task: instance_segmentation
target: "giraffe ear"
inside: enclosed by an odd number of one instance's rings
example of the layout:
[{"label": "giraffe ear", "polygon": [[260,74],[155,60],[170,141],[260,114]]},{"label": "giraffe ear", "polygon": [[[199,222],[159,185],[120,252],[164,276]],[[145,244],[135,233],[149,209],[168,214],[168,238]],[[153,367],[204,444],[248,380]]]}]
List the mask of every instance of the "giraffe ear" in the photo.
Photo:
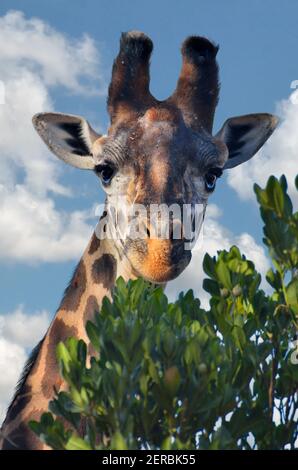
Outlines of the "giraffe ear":
[{"label": "giraffe ear", "polygon": [[274,115],[262,113],[264,114],[252,114],[228,119],[224,124],[220,131],[216,134],[216,138],[222,141],[228,146],[229,156],[225,164],[224,169],[232,168],[252,158],[268,139],[275,129],[278,123],[278,118]]},{"label": "giraffe ear", "polygon": [[92,146],[95,140],[101,137],[91,127],[85,119],[79,116],[69,115],[58,113],[38,113],[33,118],[33,124],[36,130],[42,139],[49,148],[58,158],[71,165],[78,168],[93,170],[95,166],[95,162],[92,153]]}]

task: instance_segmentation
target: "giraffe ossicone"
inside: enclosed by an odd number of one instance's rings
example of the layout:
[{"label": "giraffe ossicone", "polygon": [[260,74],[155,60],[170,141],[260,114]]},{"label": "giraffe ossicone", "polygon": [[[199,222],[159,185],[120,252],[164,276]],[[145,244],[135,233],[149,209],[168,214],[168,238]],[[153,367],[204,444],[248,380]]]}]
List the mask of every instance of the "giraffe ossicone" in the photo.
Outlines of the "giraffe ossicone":
[{"label": "giraffe ossicone", "polygon": [[[116,279],[120,275],[126,280],[140,276],[154,283],[165,283],[178,276],[190,262],[192,244],[201,228],[209,196],[214,191],[217,179],[223,171],[234,167],[252,158],[273,132],[278,121],[275,116],[265,113],[229,118],[218,133],[212,135],[213,120],[219,93],[218,68],[216,57],[219,48],[206,38],[196,36],[188,37],[182,46],[183,62],[176,89],[168,99],[160,101],[153,97],[149,88],[149,64],[153,43],[144,33],[134,31],[122,34],[119,53],[114,63],[108,97],[108,107],[111,123],[106,135],[97,134],[83,117],[58,113],[41,113],[33,117],[34,127],[49,148],[58,158],[75,167],[92,171],[99,177],[107,197],[102,218],[81,259],[46,335],[32,353],[16,391],[1,430],[2,449],[41,449],[46,448],[27,426],[28,420],[37,419],[47,410],[55,389],[62,390],[65,386],[60,377],[55,355],[56,344],[72,335],[88,341],[84,327],[87,320],[98,310],[105,295],[110,295]],[[155,209],[155,219],[148,217],[153,205]]]}]

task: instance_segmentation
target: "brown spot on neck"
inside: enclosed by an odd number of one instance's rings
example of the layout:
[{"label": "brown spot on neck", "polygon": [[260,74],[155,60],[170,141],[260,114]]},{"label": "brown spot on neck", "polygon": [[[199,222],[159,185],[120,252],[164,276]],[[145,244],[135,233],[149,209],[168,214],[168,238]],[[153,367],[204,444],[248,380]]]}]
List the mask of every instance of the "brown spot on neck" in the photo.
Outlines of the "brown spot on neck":
[{"label": "brown spot on neck", "polygon": [[99,249],[100,245],[100,240],[97,236],[96,233],[93,233],[91,241],[88,252],[89,256],[90,255],[94,254]]},{"label": "brown spot on neck", "polygon": [[[22,422],[15,429],[6,436],[3,443],[2,450],[42,450],[45,446],[42,441],[40,441],[38,437],[29,429],[26,423]],[[30,417],[30,419],[37,419],[37,415]]]},{"label": "brown spot on neck", "polygon": [[[94,295],[91,295],[88,299],[85,308],[83,316],[84,320],[84,325],[86,325],[87,321],[94,321],[94,317],[95,313],[99,312],[100,308],[99,307],[99,303],[97,299]],[[94,348],[91,342],[89,340],[87,351],[89,356],[96,356],[97,352]]]},{"label": "brown spot on neck", "polygon": [[45,359],[46,368],[43,376],[41,385],[42,391],[45,397],[49,399],[53,398],[54,392],[54,387],[59,390],[62,383],[62,379],[59,373],[59,369],[57,360],[56,355],[56,348],[59,342],[64,341],[70,337],[77,337],[78,331],[76,327],[66,325],[62,319],[55,319],[49,333],[48,342],[46,346],[47,348],[46,361]]},{"label": "brown spot on neck", "polygon": [[99,311],[99,304],[97,298],[93,295],[91,295],[88,299],[86,304],[83,316],[84,326],[88,320],[91,320],[92,322],[95,313]]},{"label": "brown spot on neck", "polygon": [[78,265],[71,280],[69,285],[65,291],[65,293],[59,308],[64,310],[75,311],[78,309],[80,302],[82,296],[85,291],[87,282],[86,271],[85,265],[83,260],[81,260]]},{"label": "brown spot on neck", "polygon": [[92,268],[92,277],[95,283],[101,283],[106,289],[110,289],[114,286],[116,278],[117,267],[117,263],[115,257],[111,254],[103,254],[100,258],[94,261]]}]

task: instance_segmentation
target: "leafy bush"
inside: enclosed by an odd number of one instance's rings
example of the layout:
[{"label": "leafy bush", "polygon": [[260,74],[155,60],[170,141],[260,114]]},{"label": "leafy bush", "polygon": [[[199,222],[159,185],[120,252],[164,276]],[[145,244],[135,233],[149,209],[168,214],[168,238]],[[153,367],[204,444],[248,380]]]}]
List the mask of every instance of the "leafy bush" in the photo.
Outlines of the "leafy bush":
[{"label": "leafy bush", "polygon": [[265,189],[254,186],[264,224],[264,243],[268,247],[272,265],[266,276],[272,293],[266,293],[260,288],[261,278],[253,263],[245,258],[234,245],[229,251],[220,251],[216,257],[205,256],[203,266],[208,278],[204,280],[204,288],[211,296],[209,310],[203,309],[191,291],[180,295],[176,303],[169,303],[161,288],[156,288],[140,279],[126,283],[119,278],[113,294],[113,304],[105,297],[101,310],[85,328],[96,353],[86,366],[86,343],[71,337],[65,344],[60,343],[56,351],[62,375],[70,390],[58,393],[50,405],[50,412],[43,414],[39,423],[31,422],[31,428],[53,449],[235,449],[275,449],[294,448],[297,435],[298,395],[298,362],[293,343],[297,329],[298,297],[298,213],[293,213],[292,204],[287,192],[287,179],[270,177]]}]

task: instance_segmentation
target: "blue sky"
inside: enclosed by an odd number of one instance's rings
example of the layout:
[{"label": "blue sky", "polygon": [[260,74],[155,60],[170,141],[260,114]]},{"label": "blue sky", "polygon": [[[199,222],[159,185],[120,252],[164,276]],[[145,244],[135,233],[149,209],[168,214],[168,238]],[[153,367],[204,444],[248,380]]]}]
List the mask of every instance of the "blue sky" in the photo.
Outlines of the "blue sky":
[{"label": "blue sky", "polygon": [[[220,45],[218,60],[220,67],[221,93],[214,126],[216,132],[227,117],[256,112],[276,112],[277,104],[287,124],[265,152],[255,158],[268,160],[262,169],[255,163],[249,162],[232,176],[223,177],[211,199],[210,226],[213,242],[204,246],[214,251],[217,241],[224,237],[226,243],[240,241],[257,260],[266,255],[258,249],[262,236],[258,210],[249,190],[255,180],[263,183],[272,172],[278,175],[283,171],[293,178],[293,146],[284,154],[280,154],[295,137],[294,125],[297,113],[289,99],[291,82],[298,78],[297,48],[298,44],[298,3],[291,0],[268,0],[258,1],[220,0],[175,2],[171,0],[121,0],[53,0],[46,2],[34,0],[1,0],[0,15],[8,25],[6,16],[9,11],[16,10],[25,14],[16,26],[7,25],[11,33],[13,27],[22,28],[22,34],[29,36],[32,25],[29,20],[34,16],[52,29],[52,35],[61,34],[75,57],[75,40],[78,45],[86,33],[98,51],[97,62],[87,78],[79,69],[81,56],[73,60],[74,72],[85,88],[83,92],[78,90],[78,86],[63,82],[63,78],[56,79],[56,83],[50,83],[38,69],[39,65],[27,65],[36,79],[34,84],[47,92],[44,102],[50,97],[51,107],[57,111],[83,115],[95,126],[105,130],[108,124],[106,108],[106,89],[110,76],[112,63],[118,50],[120,32],[135,29],[145,31],[155,42],[151,68],[151,90],[158,99],[165,98],[173,92],[181,65],[180,44],[190,34],[205,35]],[[0,247],[1,278],[0,289],[0,314],[4,316],[15,311],[21,304],[28,315],[45,310],[50,317],[57,307],[63,291],[79,258],[79,249],[73,256],[49,261],[24,255],[21,259],[8,254]],[[62,217],[64,212],[87,211],[94,203],[103,201],[103,194],[94,175],[55,163],[59,184],[72,190],[72,196],[68,197],[55,190],[46,201],[54,203],[56,212]],[[24,70],[29,59],[22,56],[22,43],[18,43],[19,53],[11,52],[11,42],[2,44],[2,51],[11,70]],[[17,165],[12,186],[23,181],[22,164]],[[26,147],[26,138],[21,138],[23,158],[30,158],[30,147]],[[175,292],[188,285],[188,277],[175,283]],[[20,120],[16,119],[16,146],[18,142],[19,126],[23,125],[21,109]],[[86,87],[87,79],[98,92],[90,96]],[[67,83],[72,72],[72,62],[64,74]],[[49,71],[57,59],[49,57],[47,66]],[[9,225],[2,225],[1,233],[9,232]],[[47,163],[52,172],[51,157],[46,155]],[[202,276],[198,258],[197,266],[198,278]],[[38,49],[38,43],[32,43],[32,49]],[[88,224],[95,225],[95,220],[88,220]],[[94,58],[94,51],[91,47],[90,57]],[[84,225],[82,233],[88,232]]]}]

